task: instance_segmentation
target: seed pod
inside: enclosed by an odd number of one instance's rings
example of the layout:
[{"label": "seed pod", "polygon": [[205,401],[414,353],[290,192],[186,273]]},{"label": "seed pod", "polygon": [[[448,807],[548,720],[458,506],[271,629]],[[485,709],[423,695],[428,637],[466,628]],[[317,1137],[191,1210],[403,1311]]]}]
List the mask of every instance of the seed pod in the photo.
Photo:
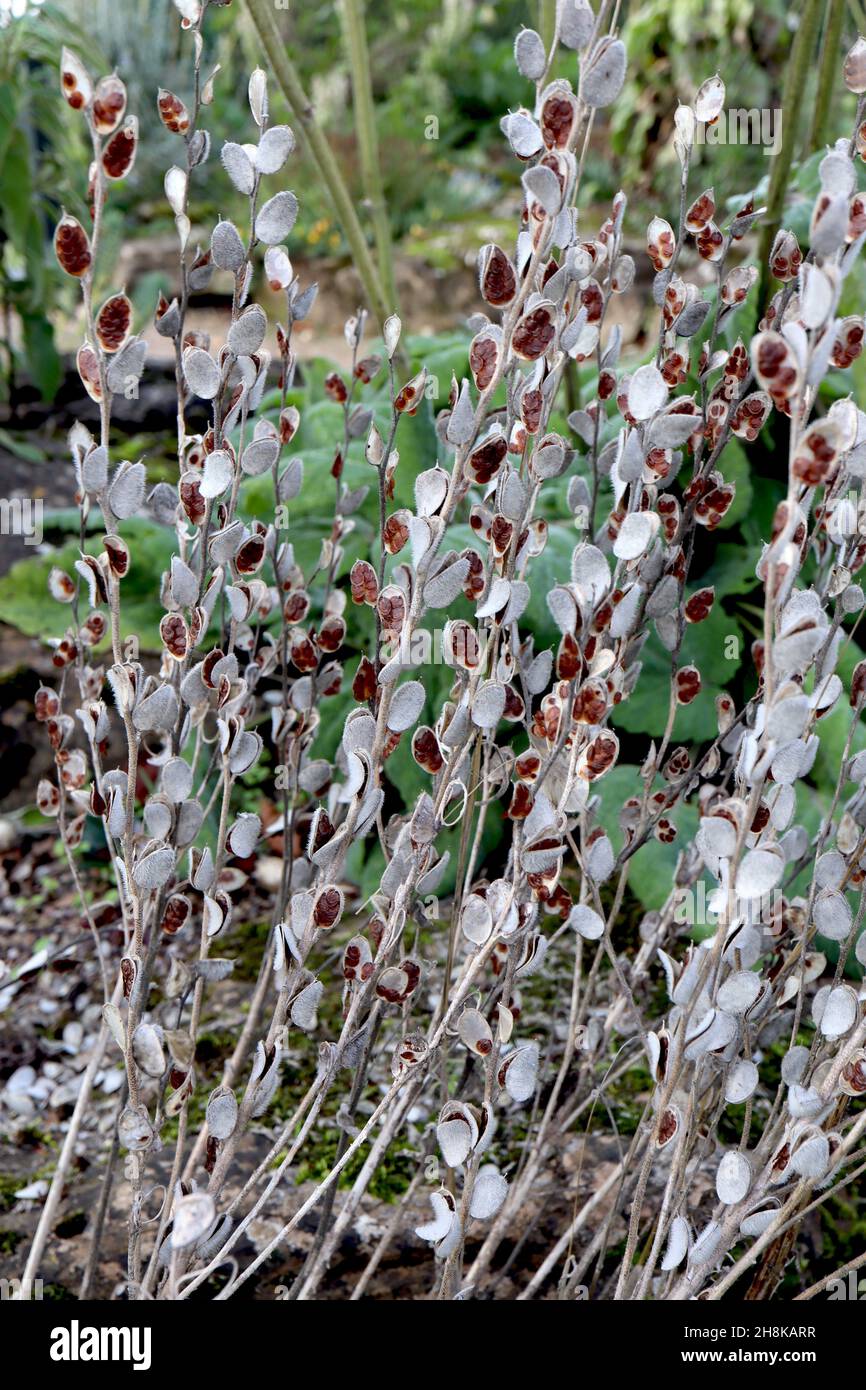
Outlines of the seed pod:
[{"label": "seed pod", "polygon": [[162,1030],[149,1023],[140,1023],[136,1029],[132,1041],[133,1056],[139,1068],[149,1077],[156,1078],[161,1077],[165,1069],[165,1059],[162,1047]]},{"label": "seed pod", "polygon": [[174,894],[167,902],[163,916],[161,928],[166,935],[173,936],[179,934],[189,917],[191,910],[190,900],[183,894]]},{"label": "seed pod", "polygon": [[844,62],[843,73],[845,84],[849,91],[858,94],[866,93],[866,41],[863,37],[859,36],[848,53]]},{"label": "seed pod", "polygon": [[414,415],[418,408],[426,390],[428,376],[426,366],[401,388],[394,400],[394,407],[399,412]]},{"label": "seed pod", "polygon": [[666,268],[670,263],[676,250],[676,240],[672,227],[665,219],[654,216],[648,225],[646,239],[647,253],[655,270],[659,272]]},{"label": "seed pod", "polygon": [[614,103],[622,88],[626,74],[627,58],[625,46],[621,40],[605,36],[597,42],[583,68],[580,90],[581,97],[592,107],[605,107]]},{"label": "seed pod", "polygon": [[99,367],[99,359],[90,344],[86,343],[79,348],[76,359],[78,373],[87,393],[93,401],[99,402],[102,398],[102,391]]},{"label": "seed pod", "polygon": [[866,1051],[860,1049],[854,1053],[850,1061],[844,1068],[841,1075],[839,1085],[844,1094],[858,1098],[866,1094]]},{"label": "seed pod", "polygon": [[358,560],[354,564],[350,573],[351,596],[354,603],[375,606],[378,598],[378,580],[373,566],[368,561]]},{"label": "seed pod", "polygon": [[324,620],[320,626],[317,635],[317,643],[320,650],[327,653],[337,652],[343,644],[346,634],[346,622],[341,616],[331,615]]},{"label": "seed pod", "polygon": [[488,1055],[492,1049],[493,1044],[491,1028],[486,1018],[478,1010],[469,1008],[464,1010],[458,1022],[458,1032],[461,1040],[468,1049],[482,1057]]},{"label": "seed pod", "polygon": [[115,353],[122,347],[130,332],[132,319],[132,303],[123,292],[105,301],[98,313],[95,326],[97,340],[105,352]]},{"label": "seed pod", "polygon": [[778,408],[786,410],[789,402],[798,389],[800,373],[796,358],[788,342],[778,333],[772,330],[759,333],[751,342],[751,358],[759,383],[770,396]]},{"label": "seed pod", "polygon": [[769,264],[771,272],[775,278],[785,283],[793,279],[798,275],[802,257],[799,245],[796,236],[787,230],[781,229],[776,235],[770,255]]},{"label": "seed pod", "polygon": [[313,908],[313,920],[317,928],[321,930],[328,930],[334,927],[342,915],[344,900],[342,890],[332,885],[322,889],[316,898]]},{"label": "seed pod", "polygon": [[858,315],[850,315],[837,322],[835,339],[830,361],[833,366],[844,369],[850,366],[862,353],[864,342],[864,319]]},{"label": "seed pod", "polygon": [[54,234],[54,248],[57,259],[62,269],[71,276],[79,278],[86,274],[90,267],[92,259],[89,238],[78,220],[64,212]]},{"label": "seed pod", "polygon": [[549,148],[565,149],[569,145],[577,116],[578,104],[570,85],[567,81],[557,81],[550,84],[543,93],[540,114],[540,126],[545,145]]},{"label": "seed pod", "polygon": [[685,229],[694,234],[699,232],[713,219],[716,207],[714,194],[714,190],[711,188],[704,191],[691,205],[686,215]]},{"label": "seed pod", "polygon": [[796,446],[792,466],[792,471],[795,477],[808,486],[817,486],[829,477],[838,457],[839,434],[829,417],[812,424],[801,437]]},{"label": "seed pod", "polygon": [[503,250],[494,243],[483,246],[479,255],[479,284],[481,293],[486,302],[497,308],[505,307],[511,303],[517,291],[517,274],[511,262]]},{"label": "seed pod", "polygon": [[216,1140],[225,1141],[230,1137],[236,1128],[238,1116],[238,1103],[233,1091],[229,1087],[221,1086],[213,1091],[208,1099],[206,1113],[206,1124],[209,1135]]},{"label": "seed pod", "polygon": [[123,118],[126,108],[127,94],[125,85],[115,74],[100,79],[95,89],[91,109],[94,128],[98,134],[103,136],[112,134],[117,128]]},{"label": "seed pod", "polygon": [[190,649],[190,637],[186,622],[182,615],[178,613],[171,613],[163,616],[160,623],[160,635],[164,645],[173,659],[177,661],[184,661]]},{"label": "seed pod", "polygon": [[690,623],[702,622],[708,618],[712,610],[714,599],[714,588],[708,587],[696,591],[687,601],[684,610],[686,621]]},{"label": "seed pod", "polygon": [[391,1066],[392,1076],[397,1080],[424,1062],[429,1050],[429,1045],[422,1033],[413,1033],[403,1037],[394,1053]]},{"label": "seed pod", "polygon": [[683,705],[691,703],[701,691],[701,679],[699,671],[693,665],[680,668],[677,672],[674,679],[675,693],[677,704]]},{"label": "seed pod", "polygon": [[655,1142],[658,1149],[666,1147],[676,1136],[680,1128],[681,1118],[678,1108],[670,1105],[662,1114],[659,1119]]},{"label": "seed pod", "polygon": [[469,362],[476,388],[480,391],[487,389],[495,377],[498,365],[502,338],[501,330],[494,326],[489,326],[477,334],[470,345]]},{"label": "seed pod", "polygon": [[471,478],[481,486],[486,486],[498,473],[505,459],[508,449],[507,437],[499,431],[491,434],[475,448],[466,461],[466,470]]},{"label": "seed pod", "polygon": [[850,697],[850,706],[855,709],[863,704],[866,697],[866,660],[862,660],[856,665],[852,674]]},{"label": "seed pod", "polygon": [[48,817],[57,815],[60,807],[60,794],[56,785],[46,777],[39,781],[36,798],[37,807],[42,815]]},{"label": "seed pod", "polygon": [[102,153],[102,167],[106,177],[113,181],[125,178],[130,172],[133,166],[138,146],[138,119],[131,115],[109,140]]},{"label": "seed pod", "polygon": [[67,47],[62,48],[60,68],[61,90],[69,105],[76,110],[83,110],[93,98],[93,83],[85,67],[78,57]]},{"label": "seed pod", "polygon": [[414,991],[420,979],[420,968],[414,960],[406,959],[398,966],[389,967],[382,971],[376,983],[376,992],[379,997],[390,1003],[403,1003]]},{"label": "seed pod", "polygon": [[512,336],[512,348],[516,355],[523,360],[532,361],[536,360],[544,354],[553,342],[556,326],[556,313],[554,304],[549,301],[543,301],[522,315],[515,327]]},{"label": "seed pod", "polygon": [[353,698],[359,703],[365,703],[371,701],[375,698],[378,686],[375,668],[366,656],[362,656],[359,663],[352,685]]},{"label": "seed pod", "polygon": [[190,118],[187,109],[181,100],[171,92],[165,89],[160,89],[157,100],[158,110],[163,125],[173,133],[184,134],[189,130]]},{"label": "seed pod", "polygon": [[117,1133],[120,1146],[132,1152],[139,1152],[149,1147],[153,1140],[154,1132],[146,1108],[142,1105],[134,1106],[127,1104],[118,1121]]},{"label": "seed pod", "polygon": [[543,76],[546,66],[546,54],[544,44],[539,34],[534,29],[521,29],[516,38],[514,48],[515,63],[522,77],[532,81],[537,81]]},{"label": "seed pod", "polygon": [[66,572],[55,566],[50,570],[48,585],[50,594],[57,602],[66,603],[71,603],[76,595],[76,585]]},{"label": "seed pod", "polygon": [[276,292],[288,289],[294,277],[294,273],[291,262],[284,247],[280,246],[268,247],[264,259],[265,275],[271,289]]}]

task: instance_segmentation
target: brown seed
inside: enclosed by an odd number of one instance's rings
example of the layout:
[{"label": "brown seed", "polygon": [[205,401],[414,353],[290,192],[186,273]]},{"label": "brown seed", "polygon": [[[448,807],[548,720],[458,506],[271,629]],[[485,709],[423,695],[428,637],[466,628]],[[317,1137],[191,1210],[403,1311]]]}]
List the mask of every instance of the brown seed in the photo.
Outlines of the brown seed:
[{"label": "brown seed", "polygon": [[377,690],[377,685],[375,668],[366,656],[362,656],[353,680],[352,689],[353,696],[358,703],[365,703],[373,700]]},{"label": "brown seed", "polygon": [[364,604],[375,606],[378,595],[378,582],[376,573],[372,565],[368,561],[358,560],[353,564],[350,574],[350,580],[351,594],[353,602],[359,605]]},{"label": "brown seed", "polygon": [[677,703],[683,705],[691,703],[701,691],[701,679],[699,671],[694,666],[688,666],[679,669],[676,673],[675,680],[675,694]]},{"label": "brown seed", "polygon": [[126,295],[122,293],[111,297],[103,304],[97,316],[95,328],[97,340],[105,352],[114,353],[123,345],[130,332],[132,320],[132,304]]},{"label": "brown seed", "polygon": [[508,257],[500,247],[491,244],[482,249],[479,265],[479,275],[481,294],[488,303],[497,308],[505,307],[512,302],[517,290],[517,278],[516,273]]},{"label": "brown seed", "polygon": [[528,361],[536,360],[546,352],[553,340],[555,332],[554,306],[542,303],[522,316],[515,327],[512,336],[512,347],[517,356]]},{"label": "brown seed", "polygon": [[165,614],[160,623],[160,636],[167,650],[174,659],[180,661],[186,657],[189,649],[189,634],[186,622],[180,613]]},{"label": "brown seed", "polygon": [[122,119],[126,108],[127,95],[124,83],[114,74],[100,80],[95,88],[92,105],[93,124],[97,133],[104,136],[114,132]]},{"label": "brown seed", "polygon": [[98,403],[102,398],[102,391],[99,367],[99,360],[94,350],[89,344],[85,343],[77,352],[76,363],[80,378],[90,398]]},{"label": "brown seed", "polygon": [[470,346],[469,357],[469,363],[475,384],[479,391],[487,388],[491,383],[495,375],[499,353],[497,342],[488,333],[482,332],[477,335]]},{"label": "brown seed", "polygon": [[338,920],[342,911],[343,901],[343,896],[339,889],[333,886],[323,889],[316,899],[313,912],[313,918],[316,926],[324,930],[332,928]]},{"label": "brown seed", "polygon": [[407,520],[409,513],[400,511],[394,513],[386,519],[383,531],[383,542],[388,553],[392,555],[399,553],[406,544],[409,538],[409,531]]},{"label": "brown seed", "polygon": [[486,485],[497,475],[507,453],[507,441],[504,434],[494,434],[480,444],[470,455],[466,463],[466,471],[475,482],[481,485]]},{"label": "brown seed", "polygon": [[138,140],[138,125],[136,117],[129,117],[110,139],[103,150],[102,161],[103,171],[110,180],[118,180],[126,177],[132,169],[136,153]]},{"label": "brown seed", "polygon": [[86,274],[90,267],[92,258],[89,240],[84,229],[78,220],[68,214],[64,213],[55,231],[54,238],[54,248],[57,259],[62,269],[71,276],[79,278]]},{"label": "brown seed", "polygon": [[422,768],[433,775],[437,774],[444,765],[444,759],[440,750],[438,741],[433,730],[427,726],[418,726],[413,735],[411,749],[414,760]]},{"label": "brown seed", "polygon": [[254,535],[242,544],[234,558],[234,565],[238,575],[247,575],[256,573],[263,563],[265,556],[265,540],[263,536]]},{"label": "brown seed", "polygon": [[185,134],[189,128],[190,120],[188,111],[182,101],[173,93],[165,89],[161,89],[158,94],[158,111],[163,124],[167,129],[173,133]]},{"label": "brown seed", "polygon": [[161,925],[163,933],[172,936],[177,934],[182,928],[188,919],[191,909],[190,901],[183,894],[175,894],[167,902]]}]

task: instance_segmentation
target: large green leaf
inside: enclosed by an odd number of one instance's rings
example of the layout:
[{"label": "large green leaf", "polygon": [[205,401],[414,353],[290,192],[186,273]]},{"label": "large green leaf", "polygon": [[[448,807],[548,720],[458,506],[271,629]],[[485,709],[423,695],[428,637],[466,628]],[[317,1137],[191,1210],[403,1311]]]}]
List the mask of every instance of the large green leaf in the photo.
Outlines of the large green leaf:
[{"label": "large green leaf", "polygon": [[[174,547],[174,533],[142,518],[121,522],[120,531],[129,544],[131,555],[130,570],[122,585],[121,636],[137,635],[143,646],[158,649],[160,645],[158,627],[161,611],[157,600],[158,576],[169,566]],[[54,601],[48,591],[48,575],[55,565],[75,578],[74,563],[80,553],[77,543],[69,543],[57,552],[25,559],[17,563],[0,580],[0,612],[23,633],[45,639],[62,636],[71,621],[71,609]],[[92,538],[87,541],[87,552],[97,554],[101,548],[100,539]]]},{"label": "large green leaf", "polygon": [[[676,841],[668,845],[651,838],[633,857],[628,879],[631,889],[647,909],[659,909],[671,891],[676,864],[683,845],[692,839],[698,828],[698,813],[695,806],[685,803],[676,807],[671,816],[679,831]],[[643,793],[639,767],[624,764],[614,768],[592,786],[601,799],[600,823],[604,825],[617,851],[621,850],[624,837],[618,826],[618,813],[627,799]]]},{"label": "large green leaf", "polygon": [[[695,665],[701,673],[702,689],[697,699],[677,711],[673,733],[677,741],[701,741],[713,739],[716,733],[714,699],[727,685],[740,665],[744,638],[737,622],[716,602],[709,618],[703,622],[687,626],[678,665]],[[615,725],[627,731],[659,737],[664,733],[668,715],[671,681],[671,657],[653,632],[641,653],[642,667],[635,692],[615,708],[613,718]]]}]

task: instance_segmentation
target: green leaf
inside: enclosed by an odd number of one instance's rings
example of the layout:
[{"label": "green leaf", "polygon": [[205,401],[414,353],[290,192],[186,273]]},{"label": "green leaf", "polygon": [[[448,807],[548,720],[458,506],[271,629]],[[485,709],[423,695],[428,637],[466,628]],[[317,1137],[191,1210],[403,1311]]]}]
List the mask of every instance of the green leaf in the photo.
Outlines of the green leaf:
[{"label": "green leaf", "polygon": [[62,377],[62,364],[54,343],[53,326],[42,314],[26,314],[22,320],[24,347],[30,376],[44,399],[52,399],[56,393]]},{"label": "green leaf", "polygon": [[[705,741],[716,737],[715,698],[726,687],[740,664],[743,638],[739,624],[716,602],[710,615],[704,622],[687,626],[678,665],[695,665],[702,675],[702,690],[694,701],[678,709],[674,725],[674,739],[684,741]],[[635,690],[630,697],[614,708],[613,720],[616,726],[630,732],[660,737],[664,732],[668,715],[671,679],[671,657],[653,632],[640,654],[643,664]]]},{"label": "green leaf", "polygon": [[752,503],[752,469],[748,458],[741,444],[735,437],[725,447],[717,463],[726,483],[736,483],[736,494],[731,506],[719,525],[719,529],[730,529],[749,514]]},{"label": "green leaf", "polygon": [[[131,555],[130,570],[122,585],[121,636],[137,635],[143,647],[160,650],[158,625],[161,614],[154,596],[158,586],[158,576],[169,567],[174,547],[174,533],[151,522],[134,518],[120,524],[120,531],[129,544]],[[80,553],[78,545],[71,542],[58,551],[38,555],[18,562],[0,580],[0,609],[11,623],[27,635],[45,639],[62,636],[71,621],[71,608],[55,601],[48,592],[48,575],[55,564],[74,578],[74,563]],[[101,549],[101,537],[87,541],[87,553],[98,554]]]},{"label": "green leaf", "polygon": [[[699,816],[696,806],[686,803],[676,806],[670,817],[678,827],[678,836],[672,844],[666,845],[652,838],[633,855],[628,881],[631,889],[647,909],[658,909],[664,904],[671,890],[676,863],[682,848],[697,832]],[[636,795],[642,795],[643,785],[638,767],[624,764],[614,768],[592,786],[601,798],[600,822],[604,824],[617,852],[622,848],[623,836],[618,827],[618,814],[625,801]]]},{"label": "green leaf", "polygon": [[0,217],[10,239],[22,256],[26,257],[30,246],[29,234],[31,230],[32,186],[29,152],[26,135],[21,128],[15,127],[10,136],[0,171]]}]

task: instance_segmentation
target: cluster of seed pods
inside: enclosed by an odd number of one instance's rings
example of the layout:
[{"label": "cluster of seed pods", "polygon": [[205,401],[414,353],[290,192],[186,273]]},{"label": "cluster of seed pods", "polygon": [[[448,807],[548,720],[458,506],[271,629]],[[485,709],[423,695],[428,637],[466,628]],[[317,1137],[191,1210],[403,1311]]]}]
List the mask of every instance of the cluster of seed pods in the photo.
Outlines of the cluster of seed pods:
[{"label": "cluster of seed pods", "polygon": [[[265,73],[249,80],[256,143],[222,145],[218,171],[249,204],[249,229],[219,220],[206,247],[191,246],[190,185],[212,152],[202,121],[214,80],[200,81],[203,7],[179,4],[193,47],[195,100],[159,91],[157,113],[183,152],[164,184],[179,236],[179,294],[156,305],[155,330],[175,345],[178,393],[177,483],[148,487],[144,462],[109,463],[110,400],[144,372],[145,348],[122,290],[95,308],[91,293],[104,200],[136,159],[137,127],[117,76],[94,82],[76,56],[64,53],[60,86],[92,134],[91,232],[65,213],[54,236],[59,265],[82,282],[86,335],[77,359],[83,386],[100,407],[100,438],[79,424],[69,436],[83,516],[100,509],[102,545],[50,584],[76,618],[53,651],[61,685],[36,700],[58,767],[38,793],[73,854],[89,816],[101,824],[117,875],[126,945],[107,973],[106,1027],[125,1060],[128,1093],[117,1126],[136,1200],[130,1219],[130,1285],[166,1297],[187,1297],[223,1262],[299,1151],[294,1143],[263,1191],[226,1210],[242,1135],[273,1106],[291,1049],[318,1046],[316,1080],[296,1119],[315,1118],[330,1092],[342,1093],[338,1162],[314,1196],[322,1202],[362,1142],[381,1159],[410,1122],[450,1172],[417,1234],[435,1250],[439,1295],[461,1297],[467,1235],[481,1231],[478,1278],[549,1158],[561,1100],[578,1105],[623,1034],[652,1078],[652,1101],[622,1180],[627,1194],[661,1172],[649,1258],[635,1265],[643,1203],[634,1203],[615,1296],[694,1297],[720,1276],[844,1167],[861,1130],[843,1103],[866,1089],[863,995],[842,972],[849,954],[864,963],[857,894],[866,871],[866,756],[847,745],[833,814],[811,835],[800,821],[824,717],[850,703],[852,735],[866,698],[866,667],[844,680],[836,669],[864,600],[859,576],[866,554],[850,498],[866,476],[866,416],[848,395],[825,408],[819,389],[828,371],[845,372],[862,351],[864,320],[838,308],[866,232],[854,156],[865,156],[866,43],[848,55],[844,80],[858,96],[858,127],[823,157],[806,255],[787,229],[776,236],[768,268],[778,287],[766,307],[753,305],[758,273],[743,257],[763,210],[747,197],[731,216],[712,191],[690,188],[698,127],[720,119],[726,89],[712,76],[676,114],[681,224],[654,215],[645,232],[659,337],[648,361],[625,364],[610,305],[635,286],[636,263],[624,248],[625,193],[593,232],[577,220],[584,151],[595,118],[618,99],[626,75],[626,50],[584,0],[560,0],[552,50],[529,28],[515,42],[517,106],[500,123],[520,170],[522,209],[513,245],[482,247],[466,369],[435,418],[438,462],[413,478],[414,506],[394,505],[401,437],[431,398],[427,370],[404,371],[400,319],[388,318],[375,345],[363,311],[345,325],[352,366],[324,382],[343,419],[333,461],[334,517],[314,569],[305,573],[277,517],[304,487],[304,456],[290,451],[303,420],[288,398],[297,371],[292,333],[316,299],[295,277],[288,247],[299,204],[288,189],[263,198],[261,180],[280,173],[296,146],[290,127],[270,124]],[[702,672],[680,654],[689,627],[709,620],[716,594],[690,579],[696,537],[717,527],[736,499],[724,452],[733,437],[752,445],[781,415],[790,443],[785,495],[754,570],[767,598],[762,638],[753,647],[756,689],[741,708],[724,692],[705,741],[674,747],[676,712],[702,695]],[[280,836],[283,858],[266,948],[243,1037],[176,1171],[152,1237],[141,1230],[139,1199],[168,1119],[188,1115],[197,1090],[196,1041],[206,994],[233,966],[212,953],[237,919],[250,864]],[[646,748],[637,786],[609,823],[598,787],[620,760],[616,708],[640,697],[646,644],[652,636],[670,659],[670,713],[664,738]],[[161,653],[149,663],[122,634],[123,582],[136,561],[121,524],[144,509],[177,537],[174,557],[159,586]],[[682,806],[697,808],[699,832],[681,847],[667,905],[643,919],[638,947],[624,956],[619,914],[631,859],[646,842],[675,843]],[[548,541],[545,499],[562,478],[577,532],[570,568],[543,594],[560,640],[539,651],[526,615]],[[705,1117],[760,1094],[762,1055],[787,1038],[780,1103],[738,1149],[705,1144]],[[574,1000],[542,1091],[543,1038],[522,1026],[523,994],[561,969],[563,939],[574,963]],[[189,299],[218,271],[232,278],[232,319],[222,348],[185,326]],[[365,1170],[298,1275],[298,1297],[312,1297],[370,1179]],[[260,762],[266,740],[280,774],[272,822],[236,808],[235,790]],[[453,681],[442,707],[432,709],[412,643],[432,620]],[[708,881],[716,929],[697,944],[676,923],[678,893]],[[393,806],[386,765],[404,740],[426,783],[415,805]],[[517,1177],[505,1173],[496,1134],[541,1096]],[[243,520],[237,503],[245,478],[272,478],[274,519]],[[350,869],[363,842],[380,842],[385,869],[365,903]],[[369,489],[378,499],[380,524],[366,557],[346,555]],[[352,694],[332,761],[316,751],[332,700]],[[257,277],[285,298],[273,357]],[[590,383],[562,429],[551,424],[575,367]],[[490,866],[480,853],[485,818],[501,815],[507,847]],[[354,663],[346,638],[355,614],[371,616],[376,638]],[[240,1287],[307,1211],[306,1203],[223,1294]],[[384,430],[363,393],[387,376],[389,413]],[[192,397],[209,404],[208,429],[190,435],[184,413]],[[342,475],[356,453],[368,463],[370,486],[350,490]],[[570,53],[577,80],[548,79],[557,48]],[[694,1197],[710,1152],[718,1201]],[[381,1097],[362,1126],[357,1104],[370,1077]],[[786,884],[814,864],[808,898],[786,897]],[[326,1035],[319,1016],[337,993],[338,1028]],[[841,943],[835,975],[814,936]],[[688,275],[700,261],[711,269],[712,296]],[[110,758],[112,727],[122,728],[126,759]],[[650,984],[662,979],[670,999],[663,1017]],[[459,827],[457,872],[443,840]],[[795,1042],[804,1023],[815,1029],[811,1048]]]}]

